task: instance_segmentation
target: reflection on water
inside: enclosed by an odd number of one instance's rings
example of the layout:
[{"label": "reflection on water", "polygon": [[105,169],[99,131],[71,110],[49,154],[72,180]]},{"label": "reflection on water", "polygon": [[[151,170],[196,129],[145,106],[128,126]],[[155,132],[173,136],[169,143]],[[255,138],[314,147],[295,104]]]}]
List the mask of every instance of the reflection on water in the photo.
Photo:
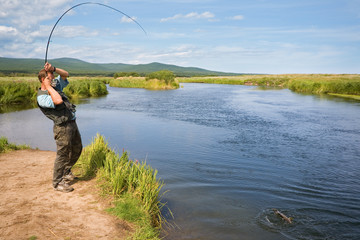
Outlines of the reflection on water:
[{"label": "reflection on water", "polygon": [[[197,84],[183,84],[184,88],[172,91],[149,91],[142,89],[125,89],[109,88],[109,95],[99,99],[88,99],[86,103],[78,105],[78,123],[85,146],[97,132],[106,136],[112,147],[120,151],[124,148],[129,151],[130,157],[145,160],[159,171],[158,175],[166,184],[164,191],[169,190],[164,198],[174,214],[177,228],[168,229],[164,239],[341,239],[359,239],[360,233],[360,149],[360,126],[358,118],[360,114],[360,102],[310,95],[295,94],[285,89],[260,90],[254,87],[244,86]],[[45,149],[56,150],[52,139],[51,124],[37,109],[23,111],[0,115],[0,135],[8,136],[9,140]],[[293,224],[285,222],[272,212],[274,207],[293,219]]]},{"label": "reflection on water", "polygon": [[30,109],[37,107],[37,105],[33,103],[27,103],[25,104],[0,104],[0,114],[3,113],[7,113],[12,112],[25,110]]}]

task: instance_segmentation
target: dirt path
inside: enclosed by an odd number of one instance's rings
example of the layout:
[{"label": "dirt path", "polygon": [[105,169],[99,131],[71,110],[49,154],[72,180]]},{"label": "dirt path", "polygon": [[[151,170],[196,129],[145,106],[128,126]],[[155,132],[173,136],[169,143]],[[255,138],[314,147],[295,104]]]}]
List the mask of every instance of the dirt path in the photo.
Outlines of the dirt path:
[{"label": "dirt path", "polygon": [[104,210],[109,205],[99,197],[94,181],[79,181],[72,186],[76,189],[70,193],[64,193],[53,190],[52,185],[52,174],[53,164],[56,152],[33,150],[21,150],[0,154],[0,239],[13,240],[30,239],[33,235],[38,239],[125,239],[127,232],[131,231],[131,227],[127,223],[105,213]]}]

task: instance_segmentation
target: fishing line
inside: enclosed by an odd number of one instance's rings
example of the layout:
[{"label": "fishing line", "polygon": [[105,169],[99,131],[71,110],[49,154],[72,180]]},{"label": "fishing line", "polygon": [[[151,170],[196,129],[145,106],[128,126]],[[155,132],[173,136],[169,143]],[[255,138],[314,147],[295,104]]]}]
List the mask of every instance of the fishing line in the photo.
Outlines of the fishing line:
[{"label": "fishing line", "polygon": [[49,45],[50,43],[51,37],[55,28],[64,15],[71,10],[82,5],[89,4],[99,5],[105,7],[109,8],[122,14],[127,17],[134,22],[142,29],[145,34],[147,34],[144,28],[134,19],[125,13],[117,9],[105,4],[94,2],[85,2],[73,6],[63,13],[60,17],[56,22],[52,29],[48,39],[46,50],[45,59],[45,63],[47,62],[47,58]]}]

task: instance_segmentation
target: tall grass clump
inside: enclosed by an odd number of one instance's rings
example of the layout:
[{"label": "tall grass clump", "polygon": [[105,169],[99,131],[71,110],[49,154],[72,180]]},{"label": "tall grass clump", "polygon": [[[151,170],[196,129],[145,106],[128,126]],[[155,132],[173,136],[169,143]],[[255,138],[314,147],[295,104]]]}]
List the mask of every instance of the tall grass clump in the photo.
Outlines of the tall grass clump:
[{"label": "tall grass clump", "polygon": [[167,82],[157,79],[148,79],[147,81],[145,77],[119,77],[116,79],[110,80],[109,86],[113,87],[128,88],[142,88],[152,90],[166,90],[175,89],[179,88],[179,84],[176,80],[170,83],[165,83]]},{"label": "tall grass clump", "polygon": [[18,145],[11,143],[9,143],[7,138],[5,137],[0,137],[0,153],[2,153],[14,150],[28,149],[31,148],[27,145]]},{"label": "tall grass clump", "polygon": [[160,70],[162,71],[153,72],[149,74],[146,76],[146,80],[156,79],[164,81],[166,84],[170,84],[175,81],[175,74],[173,72],[166,70]]},{"label": "tall grass clump", "polygon": [[30,82],[4,81],[0,81],[0,104],[18,104],[27,103],[33,101],[35,101],[37,92],[38,84],[35,82]]},{"label": "tall grass clump", "polygon": [[124,88],[147,88],[147,83],[143,77],[119,77],[116,79],[110,80],[109,85],[109,86],[113,87]]},{"label": "tall grass clump", "polygon": [[360,80],[344,79],[339,78],[337,79],[300,79],[296,79],[289,81],[288,86],[289,89],[296,92],[308,93],[321,94],[321,93],[328,94],[337,94],[356,95],[360,95]]},{"label": "tall grass clump", "polygon": [[[35,79],[29,80],[29,77],[2,77],[0,80],[0,112],[3,112],[3,109],[7,109],[10,106],[17,106],[22,105],[32,107],[37,107],[36,100],[37,92],[40,87],[39,81],[33,77]],[[108,94],[106,84],[109,78],[105,78],[89,79],[84,78],[80,80],[74,78],[64,90],[65,94],[70,98],[96,97]]]},{"label": "tall grass clump", "polygon": [[105,95],[108,93],[105,83],[103,81],[93,80],[77,80],[75,81],[70,81],[70,82],[67,87],[63,90],[66,95],[71,98],[95,97]]},{"label": "tall grass clump", "polygon": [[172,71],[166,70],[160,70],[162,71],[153,72],[147,75],[146,76],[146,81],[158,81],[162,82],[169,88],[179,88],[179,84],[177,80],[176,82],[175,76],[176,77],[174,73]]},{"label": "tall grass clump", "polygon": [[[126,205],[134,205],[134,211],[142,211],[142,217],[135,223],[139,225],[139,228],[150,229],[153,231],[150,235],[157,236],[162,224],[164,223],[164,219],[161,214],[161,210],[165,204],[160,201],[162,194],[160,193],[164,183],[157,179],[157,171],[152,168],[144,162],[131,161],[127,152],[123,152],[121,156],[112,150],[103,136],[98,133],[90,145],[85,148],[78,162],[75,167],[75,171],[79,171],[83,177],[87,178],[97,176],[103,184],[103,189],[116,197],[115,208],[108,210],[118,216],[127,215],[121,209]],[[131,220],[131,218],[124,220]]]}]

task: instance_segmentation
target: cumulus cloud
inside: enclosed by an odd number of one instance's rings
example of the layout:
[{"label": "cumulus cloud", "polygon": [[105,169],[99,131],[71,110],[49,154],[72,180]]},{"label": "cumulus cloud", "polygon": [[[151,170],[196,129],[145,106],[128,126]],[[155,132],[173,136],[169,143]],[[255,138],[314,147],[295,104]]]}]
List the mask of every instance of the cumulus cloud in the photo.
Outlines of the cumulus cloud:
[{"label": "cumulus cloud", "polygon": [[163,18],[159,21],[164,22],[173,20],[186,19],[212,19],[216,16],[212,13],[207,11],[207,12],[200,13],[194,12],[189,13],[184,15],[185,14],[177,14],[171,17],[165,18]]},{"label": "cumulus cloud", "polygon": [[[39,24],[43,21],[55,18],[53,9],[63,9],[67,4],[73,2],[70,0],[59,0],[55,1],[39,0],[35,1],[29,0],[0,0],[0,38],[1,40],[0,45],[4,45],[0,48],[4,53],[4,46],[8,40],[12,40],[13,45],[19,43],[26,44],[30,44],[40,37],[44,37],[44,33],[41,32],[45,29]],[[48,27],[45,31],[49,32]]]},{"label": "cumulus cloud", "polygon": [[0,39],[3,38],[13,37],[17,35],[18,33],[17,29],[13,27],[3,26],[0,25]]},{"label": "cumulus cloud", "polygon": [[34,1],[30,0],[1,0],[0,17],[0,23],[6,22],[21,30],[30,29],[37,25],[41,21],[53,18],[54,12],[52,9],[60,9],[68,4],[72,2],[72,0],[59,0],[55,1],[41,0]]}]

